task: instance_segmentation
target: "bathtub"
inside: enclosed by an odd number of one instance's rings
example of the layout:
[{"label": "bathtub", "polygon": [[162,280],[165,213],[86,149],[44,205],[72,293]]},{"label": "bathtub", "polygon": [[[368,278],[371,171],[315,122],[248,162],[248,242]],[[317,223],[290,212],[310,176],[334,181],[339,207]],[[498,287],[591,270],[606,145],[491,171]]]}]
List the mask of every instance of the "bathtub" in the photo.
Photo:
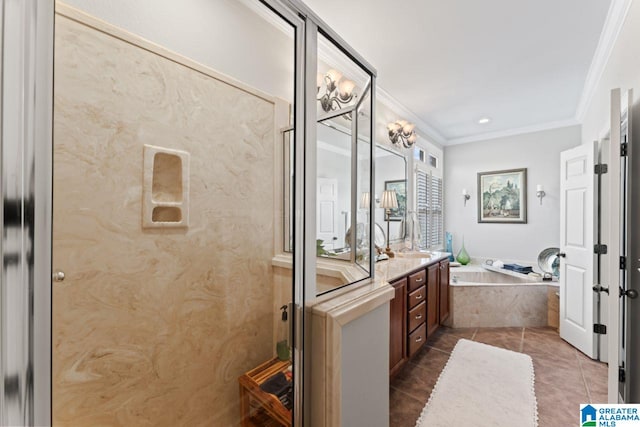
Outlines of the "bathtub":
[{"label": "bathtub", "polygon": [[550,287],[557,290],[557,283],[549,282],[543,282],[540,277],[534,277],[486,266],[473,266],[454,267],[450,268],[450,288],[451,306],[450,327],[527,327],[546,326],[548,322],[548,292]]},{"label": "bathtub", "polygon": [[499,285],[512,285],[525,284],[542,283],[541,277],[529,276],[513,272],[507,270],[494,268],[490,266],[463,266],[465,267],[451,268],[450,273],[450,279],[451,285],[470,286]]}]

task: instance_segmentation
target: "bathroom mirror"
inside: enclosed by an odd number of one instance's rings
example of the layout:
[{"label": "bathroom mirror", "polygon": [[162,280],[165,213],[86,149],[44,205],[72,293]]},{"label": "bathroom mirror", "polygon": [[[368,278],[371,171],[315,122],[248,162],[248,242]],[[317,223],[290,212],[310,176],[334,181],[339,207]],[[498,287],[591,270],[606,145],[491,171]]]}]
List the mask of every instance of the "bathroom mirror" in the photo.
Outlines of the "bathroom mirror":
[{"label": "bathroom mirror", "polygon": [[[405,224],[407,212],[407,163],[405,157],[393,151],[387,149],[380,146],[376,146],[375,159],[375,193],[376,197],[375,212],[375,222],[381,226],[388,235],[390,243],[399,242],[403,241],[405,237]],[[388,224],[385,220],[385,209],[379,207],[379,198],[384,190],[395,190],[398,203],[398,209],[391,209]]]},{"label": "bathroom mirror", "polygon": [[351,172],[352,166],[351,137],[346,118],[340,116],[335,118],[319,122],[317,129],[317,210],[316,217],[317,221],[318,256],[345,258],[340,255],[350,250],[349,243],[346,238],[346,232],[350,229],[351,205]]},{"label": "bathroom mirror", "polygon": [[[332,262],[347,262],[352,265],[348,268],[351,281],[356,281],[368,276],[369,234],[369,223],[368,206],[363,205],[362,194],[368,193],[370,178],[370,145],[367,139],[351,138],[352,116],[346,114],[318,122],[317,132],[317,205],[316,220],[317,256],[324,259],[323,263]],[[353,165],[357,165],[355,177],[356,181],[354,189],[353,174]],[[341,270],[345,270],[345,265],[335,266]],[[353,162],[354,152],[358,162]],[[354,197],[356,202],[355,210],[353,209]],[[352,230],[355,222],[355,234]]]},{"label": "bathroom mirror", "polygon": [[372,263],[370,238],[371,230],[371,199],[373,150],[371,142],[373,101],[372,85],[373,79],[366,71],[330,39],[319,32],[318,36],[316,158],[316,273],[316,294],[322,294],[370,277]]}]

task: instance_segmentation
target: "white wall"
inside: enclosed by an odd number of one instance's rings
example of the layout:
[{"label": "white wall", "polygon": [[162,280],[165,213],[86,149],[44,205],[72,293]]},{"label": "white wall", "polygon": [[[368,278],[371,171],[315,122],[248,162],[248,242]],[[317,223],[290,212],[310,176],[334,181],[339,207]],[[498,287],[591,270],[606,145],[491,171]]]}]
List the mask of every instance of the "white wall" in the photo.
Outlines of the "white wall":
[{"label": "white wall", "polygon": [[[640,1],[634,1],[631,5],[626,17],[624,24],[599,82],[585,114],[582,124],[582,142],[587,144],[599,139],[604,131],[609,129],[610,91],[614,88],[621,88],[623,92],[630,88],[634,88],[636,100],[640,99]],[[639,105],[640,101],[636,101],[635,105]]]},{"label": "white wall", "polygon": [[[478,257],[526,261],[537,264],[537,255],[545,248],[559,245],[559,194],[560,152],[580,144],[580,126],[568,127],[514,136],[445,147],[445,172],[444,177],[445,199],[445,230],[453,233],[453,251],[458,254],[464,234],[465,246],[471,258]],[[516,168],[527,168],[527,224],[502,224],[478,223],[478,207],[477,173]],[[544,185],[546,193],[541,206],[535,192],[537,183]],[[470,192],[471,198],[464,208],[462,193],[464,187]]]}]

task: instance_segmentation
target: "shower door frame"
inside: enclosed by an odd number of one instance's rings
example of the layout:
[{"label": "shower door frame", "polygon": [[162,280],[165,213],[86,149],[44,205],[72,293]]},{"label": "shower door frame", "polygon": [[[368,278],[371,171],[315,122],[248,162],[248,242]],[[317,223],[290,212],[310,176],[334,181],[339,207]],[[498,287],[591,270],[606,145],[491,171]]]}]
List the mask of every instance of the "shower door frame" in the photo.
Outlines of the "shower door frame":
[{"label": "shower door frame", "polygon": [[[3,382],[0,392],[0,425],[51,425],[51,336],[53,128],[54,0],[0,0],[0,190],[3,206],[0,215],[2,226],[0,254],[4,263],[0,267],[0,372]],[[297,0],[259,0],[295,28],[295,98],[294,121],[296,144],[295,156],[294,227],[294,268],[293,272],[294,302],[293,318],[294,328],[294,379],[297,392],[294,401],[294,425],[310,425],[308,383],[311,352],[304,352],[310,342],[309,326],[304,321],[305,308],[316,297],[315,214],[316,194],[316,104],[317,36],[319,29],[371,76],[372,115],[374,115],[376,70],[303,3]],[[375,143],[375,120],[371,120],[372,148]],[[374,277],[374,258],[371,244],[370,273]],[[373,160],[371,168],[371,189],[374,182]],[[374,224],[371,220],[370,232],[373,236]]]},{"label": "shower door frame", "polygon": [[37,0],[0,0],[1,71],[0,138],[0,183],[3,208],[0,212],[0,219],[2,223],[0,281],[0,371],[3,383],[0,389],[0,425],[48,425],[51,421],[51,261],[52,226],[51,217],[52,193],[53,32],[54,2]]}]

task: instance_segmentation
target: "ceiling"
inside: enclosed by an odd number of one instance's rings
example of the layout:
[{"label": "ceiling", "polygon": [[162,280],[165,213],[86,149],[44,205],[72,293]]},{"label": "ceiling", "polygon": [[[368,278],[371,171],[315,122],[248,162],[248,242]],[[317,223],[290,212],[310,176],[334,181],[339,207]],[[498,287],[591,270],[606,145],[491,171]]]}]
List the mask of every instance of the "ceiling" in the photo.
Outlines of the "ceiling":
[{"label": "ceiling", "polygon": [[[430,129],[432,138],[445,145],[482,139],[487,136],[513,134],[526,129],[542,129],[577,124],[576,113],[587,77],[607,16],[611,0],[484,0],[404,0],[400,2],[388,0],[303,0],[310,8],[377,69],[381,92],[405,107]],[[477,123],[483,116],[492,119],[487,125]]]}]

